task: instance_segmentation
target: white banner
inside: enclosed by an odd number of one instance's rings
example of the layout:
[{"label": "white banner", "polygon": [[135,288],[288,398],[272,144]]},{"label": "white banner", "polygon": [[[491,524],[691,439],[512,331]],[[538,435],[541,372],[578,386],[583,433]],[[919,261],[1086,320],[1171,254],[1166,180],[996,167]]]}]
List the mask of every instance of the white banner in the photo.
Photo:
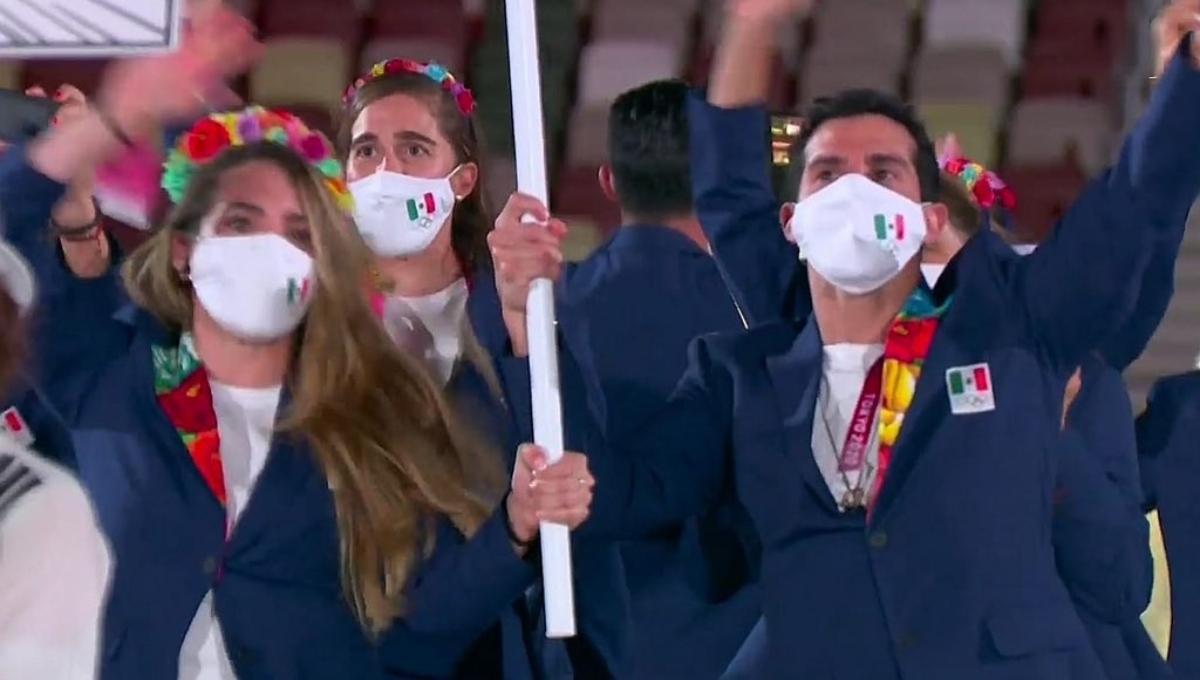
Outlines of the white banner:
[{"label": "white banner", "polygon": [[0,0],[0,59],[103,58],[170,51],[178,45],[185,0]]}]

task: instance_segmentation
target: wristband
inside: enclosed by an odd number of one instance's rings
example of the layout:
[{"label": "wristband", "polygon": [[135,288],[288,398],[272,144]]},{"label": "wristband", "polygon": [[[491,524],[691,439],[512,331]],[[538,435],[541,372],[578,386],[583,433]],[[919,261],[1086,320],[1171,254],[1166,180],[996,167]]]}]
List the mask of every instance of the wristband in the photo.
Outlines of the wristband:
[{"label": "wristband", "polygon": [[92,200],[94,208],[94,218],[86,224],[80,226],[66,227],[58,223],[51,216],[50,226],[56,236],[64,240],[74,242],[83,242],[93,240],[94,232],[99,229],[103,220],[103,216],[98,202],[93,196]]}]

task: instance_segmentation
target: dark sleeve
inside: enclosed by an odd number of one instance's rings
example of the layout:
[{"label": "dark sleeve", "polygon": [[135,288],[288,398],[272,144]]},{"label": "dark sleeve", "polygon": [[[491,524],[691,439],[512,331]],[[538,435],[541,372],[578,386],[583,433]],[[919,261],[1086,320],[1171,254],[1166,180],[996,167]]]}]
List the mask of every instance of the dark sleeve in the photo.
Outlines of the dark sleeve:
[{"label": "dark sleeve", "polygon": [[1174,435],[1182,423],[1188,423],[1195,419],[1195,407],[1188,408],[1189,403],[1195,403],[1188,398],[1187,387],[1194,383],[1194,374],[1159,379],[1152,387],[1149,393],[1145,410],[1136,419],[1135,428],[1140,478],[1146,511],[1157,509],[1160,471],[1176,439]]},{"label": "dark sleeve", "polygon": [[98,363],[97,357],[111,348],[111,341],[119,342],[120,331],[110,317],[127,301],[115,265],[106,275],[93,279],[80,279],[71,273],[48,226],[51,211],[65,191],[64,185],[43,175],[28,164],[25,146],[15,146],[0,157],[0,214],[6,237],[32,267],[38,288],[38,300],[30,319],[32,356],[29,372],[38,387],[64,412],[70,410],[69,385],[76,383],[81,373],[88,371]]},{"label": "dark sleeve", "polygon": [[1149,532],[1142,508],[1142,495],[1137,466],[1137,450],[1128,394],[1119,373],[1094,357],[1083,364],[1081,389],[1068,415],[1068,430],[1064,435],[1059,458],[1053,540],[1061,575],[1074,597],[1100,619],[1116,623],[1136,617],[1149,602],[1153,572],[1152,559],[1148,548]]},{"label": "dark sleeve", "polygon": [[731,292],[751,323],[756,324],[794,316],[793,301],[798,286],[807,291],[804,269],[800,265],[797,248],[784,238],[779,219],[779,203],[772,188],[770,173],[769,115],[762,105],[727,110],[707,103],[705,92],[697,90],[690,93],[687,112],[691,132],[692,180],[695,210]]},{"label": "dark sleeve", "polygon": [[706,601],[716,604],[730,599],[748,585],[758,580],[761,567],[762,546],[750,515],[729,487],[722,499],[706,512],[686,523],[679,543],[680,561],[689,586]]},{"label": "dark sleeve", "polygon": [[1200,157],[1193,151],[1200,146],[1200,74],[1190,63],[1190,39],[1185,41],[1164,73],[1146,111],[1125,140],[1116,164],[1087,185],[1049,239],[1018,265],[1008,283],[1012,297],[1054,364],[1074,368],[1086,354],[1103,345],[1128,318],[1133,301],[1128,293],[1130,281],[1138,281],[1156,251],[1161,265],[1173,266],[1177,251],[1170,241],[1180,228],[1178,223],[1200,191]]}]

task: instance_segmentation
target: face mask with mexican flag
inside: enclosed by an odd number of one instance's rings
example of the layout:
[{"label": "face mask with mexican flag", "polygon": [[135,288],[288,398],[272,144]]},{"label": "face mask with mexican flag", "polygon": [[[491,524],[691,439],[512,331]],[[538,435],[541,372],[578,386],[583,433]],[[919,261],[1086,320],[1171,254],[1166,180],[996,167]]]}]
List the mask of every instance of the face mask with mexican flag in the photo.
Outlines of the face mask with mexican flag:
[{"label": "face mask with mexican flag", "polygon": [[376,173],[348,184],[354,199],[354,216],[357,227],[365,242],[375,254],[385,257],[411,256],[426,250],[448,222],[457,200],[451,182],[457,168],[445,177],[432,179],[415,177],[385,170],[381,168]]}]

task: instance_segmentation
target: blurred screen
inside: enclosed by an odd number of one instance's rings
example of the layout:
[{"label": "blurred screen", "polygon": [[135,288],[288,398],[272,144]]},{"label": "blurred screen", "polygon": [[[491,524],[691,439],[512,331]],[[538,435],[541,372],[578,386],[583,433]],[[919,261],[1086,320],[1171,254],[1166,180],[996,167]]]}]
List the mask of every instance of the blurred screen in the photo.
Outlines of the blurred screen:
[{"label": "blurred screen", "polygon": [[799,134],[802,118],[789,114],[776,114],[771,116],[771,132],[770,137],[772,164],[772,179],[776,197],[782,202],[795,200],[794,190],[787,188],[787,179],[789,163],[789,149]]}]

